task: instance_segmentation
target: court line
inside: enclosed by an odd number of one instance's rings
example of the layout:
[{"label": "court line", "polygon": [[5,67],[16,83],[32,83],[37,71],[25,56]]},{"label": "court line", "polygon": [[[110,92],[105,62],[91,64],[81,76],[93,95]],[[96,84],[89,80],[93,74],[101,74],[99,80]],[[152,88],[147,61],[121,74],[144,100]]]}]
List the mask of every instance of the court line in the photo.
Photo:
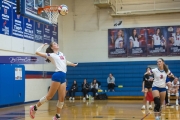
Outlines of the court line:
[{"label": "court line", "polygon": [[142,119],[141,117],[141,120],[145,120],[143,119],[146,118],[150,113],[151,112],[147,113]]}]

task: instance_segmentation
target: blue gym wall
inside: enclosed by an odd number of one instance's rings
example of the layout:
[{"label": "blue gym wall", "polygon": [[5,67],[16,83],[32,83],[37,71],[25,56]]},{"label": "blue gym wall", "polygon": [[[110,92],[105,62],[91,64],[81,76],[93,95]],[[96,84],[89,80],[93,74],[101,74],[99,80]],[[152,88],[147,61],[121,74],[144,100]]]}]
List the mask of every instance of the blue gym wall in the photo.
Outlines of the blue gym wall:
[{"label": "blue gym wall", "polygon": [[[141,96],[143,95],[141,91],[142,89],[142,79],[144,73],[145,73],[147,65],[156,65],[156,61],[135,61],[133,62],[104,62],[84,63],[79,63],[77,67],[68,67],[67,78],[69,87],[71,85],[72,85],[73,80],[77,80],[78,85],[79,87],[77,95],[81,95],[81,85],[83,81],[84,78],[87,78],[89,84],[93,79],[94,78],[101,82],[101,87],[103,90],[107,90],[107,78],[109,74],[109,73],[113,73],[114,76],[116,81],[115,80],[116,85],[115,92],[107,92],[108,96]],[[166,63],[169,67],[169,68],[175,76],[179,77],[180,75],[179,66],[180,68],[180,60],[173,60],[171,61],[166,61]],[[118,85],[123,85],[123,88],[118,88]]]}]

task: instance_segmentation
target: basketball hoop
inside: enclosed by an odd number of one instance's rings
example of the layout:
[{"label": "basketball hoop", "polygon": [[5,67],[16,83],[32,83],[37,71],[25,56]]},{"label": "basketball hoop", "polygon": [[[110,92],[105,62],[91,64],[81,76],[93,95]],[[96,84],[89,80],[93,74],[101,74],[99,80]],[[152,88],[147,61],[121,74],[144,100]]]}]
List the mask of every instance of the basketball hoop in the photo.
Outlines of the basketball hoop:
[{"label": "basketball hoop", "polygon": [[41,14],[42,10],[43,11],[48,15],[49,21],[53,24],[57,24],[57,20],[59,15],[58,8],[60,6],[45,6],[42,8],[38,8],[38,14]]}]

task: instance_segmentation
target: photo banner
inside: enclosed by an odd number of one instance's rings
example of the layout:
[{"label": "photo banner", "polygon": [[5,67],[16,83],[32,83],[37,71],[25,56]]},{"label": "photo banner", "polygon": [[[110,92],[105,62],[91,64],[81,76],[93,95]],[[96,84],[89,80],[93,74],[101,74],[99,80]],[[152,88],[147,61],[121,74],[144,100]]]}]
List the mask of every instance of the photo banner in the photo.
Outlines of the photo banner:
[{"label": "photo banner", "polygon": [[111,57],[127,57],[127,39],[128,39],[127,35],[128,31],[127,33],[126,29],[111,29],[113,30],[108,30],[108,49],[109,47],[108,53],[109,51],[108,56]]},{"label": "photo banner", "polygon": [[177,27],[169,26],[171,27],[166,27],[167,32],[168,30],[167,36],[168,40],[167,38],[167,46],[168,50],[167,51],[167,55],[172,56],[179,56],[180,54],[180,26],[175,26]]},{"label": "photo banner", "polygon": [[145,56],[147,55],[146,38],[146,29],[142,28],[131,28],[133,29],[128,29],[128,47],[127,45],[128,49],[128,57],[140,57]]},{"label": "photo banner", "polygon": [[129,28],[118,28],[108,29],[108,56],[109,58],[126,57],[137,57],[156,56],[179,56],[180,54],[180,26],[160,26],[158,27],[149,27]]},{"label": "photo banner", "polygon": [[148,43],[147,47],[148,51],[147,55],[150,56],[166,56],[167,54],[167,32],[165,28],[166,27],[150,27],[152,28],[147,28],[147,33]]}]

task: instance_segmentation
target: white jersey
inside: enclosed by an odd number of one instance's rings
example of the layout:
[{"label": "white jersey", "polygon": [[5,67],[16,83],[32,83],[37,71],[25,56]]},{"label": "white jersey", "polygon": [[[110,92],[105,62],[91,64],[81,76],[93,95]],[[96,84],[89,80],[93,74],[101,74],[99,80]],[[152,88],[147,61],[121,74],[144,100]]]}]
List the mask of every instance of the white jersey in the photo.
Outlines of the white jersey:
[{"label": "white jersey", "polygon": [[115,48],[120,48],[120,43],[123,43],[123,39],[124,38],[120,37],[116,39],[115,44]]},{"label": "white jersey", "polygon": [[139,42],[137,37],[135,37],[135,41],[132,36],[129,38],[132,43],[133,43],[133,47],[139,47]]},{"label": "white jersey", "polygon": [[173,36],[174,41],[173,45],[176,46],[180,46],[180,35],[176,35],[176,33],[172,33],[172,38]]},{"label": "white jersey", "polygon": [[56,72],[61,71],[65,73],[67,72],[67,62],[65,56],[62,54],[64,53],[58,52],[58,54],[54,53],[47,53],[47,57],[52,63],[53,64],[54,64],[56,68],[55,72],[56,70]]},{"label": "white jersey", "polygon": [[154,40],[154,45],[161,45],[161,40],[159,36],[160,35],[155,34],[152,36],[153,42]]},{"label": "white jersey", "polygon": [[152,87],[153,86],[154,87],[165,88],[166,86],[166,80],[167,76],[170,72],[169,70],[167,74],[165,71],[161,71],[157,68],[154,69],[153,68],[151,72],[154,74],[154,79]]}]

